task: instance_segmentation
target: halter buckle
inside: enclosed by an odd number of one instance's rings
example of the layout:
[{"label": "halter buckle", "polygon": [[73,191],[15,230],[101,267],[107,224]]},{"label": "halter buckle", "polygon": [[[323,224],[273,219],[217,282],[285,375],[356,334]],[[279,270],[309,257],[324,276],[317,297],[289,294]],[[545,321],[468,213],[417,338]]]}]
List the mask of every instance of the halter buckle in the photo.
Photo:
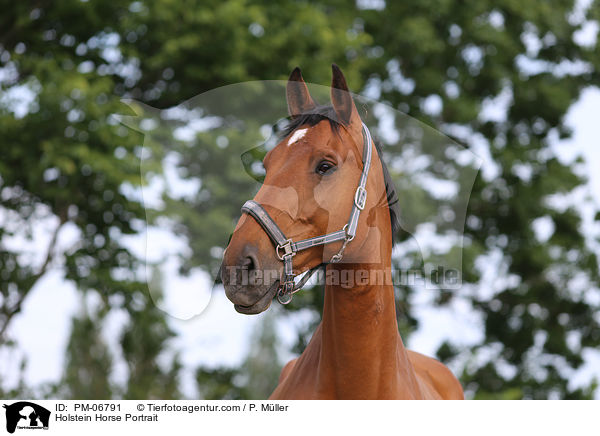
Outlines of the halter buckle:
[{"label": "halter buckle", "polygon": [[286,281],[279,286],[277,293],[277,300],[283,305],[287,305],[292,301],[293,295],[295,292],[295,283],[292,277],[286,277]]},{"label": "halter buckle", "polygon": [[[296,253],[292,246],[293,242],[291,239],[287,239],[283,245],[277,245],[276,249],[276,253],[279,259],[283,261],[286,257],[291,256],[295,256]],[[283,250],[283,254],[281,254],[281,250]]]},{"label": "halter buckle", "polygon": [[364,208],[366,204],[367,195],[367,191],[363,186],[359,185],[355,193],[354,199],[354,203],[357,208],[362,211]]}]

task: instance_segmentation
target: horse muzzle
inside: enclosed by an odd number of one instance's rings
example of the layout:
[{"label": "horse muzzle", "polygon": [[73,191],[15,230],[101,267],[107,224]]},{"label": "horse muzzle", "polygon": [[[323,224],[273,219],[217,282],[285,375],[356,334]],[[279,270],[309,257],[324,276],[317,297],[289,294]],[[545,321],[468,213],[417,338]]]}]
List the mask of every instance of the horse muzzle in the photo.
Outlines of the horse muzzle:
[{"label": "horse muzzle", "polygon": [[268,308],[278,289],[282,269],[280,264],[268,265],[273,268],[265,268],[261,263],[256,248],[247,244],[238,256],[229,256],[226,252],[221,270],[221,277],[227,298],[234,304],[235,311],[245,314],[257,314],[264,311]]}]

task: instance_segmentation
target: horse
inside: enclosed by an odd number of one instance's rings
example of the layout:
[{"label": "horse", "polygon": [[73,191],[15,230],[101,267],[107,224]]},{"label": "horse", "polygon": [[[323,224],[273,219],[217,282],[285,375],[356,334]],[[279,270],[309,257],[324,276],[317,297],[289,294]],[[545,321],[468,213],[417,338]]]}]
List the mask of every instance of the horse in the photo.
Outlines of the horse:
[{"label": "horse", "polygon": [[[341,69],[332,64],[331,105],[321,106],[313,100],[299,68],[293,70],[286,84],[287,105],[291,120],[279,143],[265,155],[263,162],[266,173],[263,184],[254,198],[243,206],[242,213],[224,253],[221,277],[227,297],[239,313],[256,314],[265,311],[275,297],[285,304],[303,284],[293,281],[296,276],[306,272],[305,277],[321,267],[326,267],[324,305],[322,319],[302,354],[285,365],[271,399],[464,399],[461,384],[446,366],[434,359],[405,348],[398,329],[391,269],[392,236],[397,224],[397,196],[387,170],[366,126],[362,122]],[[349,286],[341,277],[353,277]]]}]

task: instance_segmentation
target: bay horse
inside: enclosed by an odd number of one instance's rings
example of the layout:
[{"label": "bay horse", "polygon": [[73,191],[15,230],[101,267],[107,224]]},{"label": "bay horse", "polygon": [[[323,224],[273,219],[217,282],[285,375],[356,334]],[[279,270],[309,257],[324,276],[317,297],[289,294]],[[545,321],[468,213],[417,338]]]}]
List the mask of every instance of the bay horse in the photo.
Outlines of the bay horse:
[{"label": "bay horse", "polygon": [[[322,320],[303,353],[285,365],[271,399],[464,399],[462,387],[450,370],[437,360],[406,349],[398,330],[391,272],[392,235],[396,221],[394,204],[397,200],[393,184],[366,127],[361,120],[341,70],[334,64],[332,68],[331,105],[319,106],[313,100],[298,68],[291,73],[285,90],[291,121],[282,141],[265,155],[263,162],[266,173],[263,184],[252,201],[247,202],[224,254],[221,276],[226,294],[239,313],[254,314],[267,310],[275,296],[285,305],[303,283],[294,283],[294,277],[324,265],[326,281]],[[343,283],[339,277],[354,277],[352,286]],[[256,279],[243,281],[243,273]],[[373,273],[384,280],[372,280]]]}]

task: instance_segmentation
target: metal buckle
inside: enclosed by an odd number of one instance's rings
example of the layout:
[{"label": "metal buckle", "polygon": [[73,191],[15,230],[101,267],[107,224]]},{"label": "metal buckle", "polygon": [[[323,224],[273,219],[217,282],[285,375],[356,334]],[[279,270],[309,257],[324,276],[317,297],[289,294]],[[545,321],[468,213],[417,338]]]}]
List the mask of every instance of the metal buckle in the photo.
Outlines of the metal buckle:
[{"label": "metal buckle", "polygon": [[288,277],[284,283],[280,285],[277,294],[277,300],[283,305],[288,305],[292,300],[295,289],[295,283],[293,279]]},{"label": "metal buckle", "polygon": [[354,203],[358,209],[362,211],[364,208],[366,204],[367,194],[367,192],[365,188],[359,185],[355,193],[354,199]]},{"label": "metal buckle", "polygon": [[293,294],[289,293],[282,292],[282,290],[279,290],[277,294],[277,300],[278,300],[280,304],[285,305],[289,304],[292,300],[293,298]]},{"label": "metal buckle", "polygon": [[[276,253],[279,259],[283,261],[287,256],[293,256],[297,253],[293,250],[292,246],[293,242],[291,239],[287,239],[284,245],[278,245],[276,248]],[[283,254],[280,254],[280,250],[283,250]]]}]

